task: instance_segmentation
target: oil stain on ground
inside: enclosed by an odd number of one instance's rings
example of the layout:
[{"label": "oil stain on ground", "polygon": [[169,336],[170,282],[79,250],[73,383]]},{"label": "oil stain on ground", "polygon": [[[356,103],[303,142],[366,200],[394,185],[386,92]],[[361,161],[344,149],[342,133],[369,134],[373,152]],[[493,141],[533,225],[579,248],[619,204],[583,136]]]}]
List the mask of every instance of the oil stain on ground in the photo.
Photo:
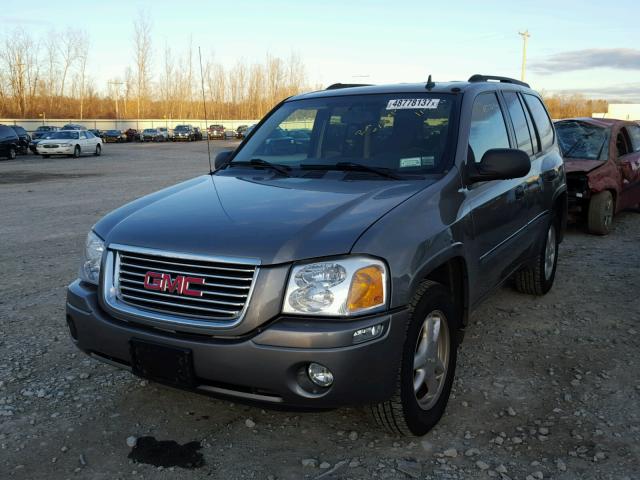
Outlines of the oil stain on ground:
[{"label": "oil stain on ground", "polygon": [[67,174],[51,173],[27,171],[12,171],[8,172],[0,173],[0,184],[14,184],[35,183],[50,180],[59,180],[74,179],[93,176],[97,176],[96,174],[90,173],[81,173]]},{"label": "oil stain on ground", "polygon": [[194,441],[181,445],[174,441],[158,441],[154,437],[146,436],[138,439],[136,444],[127,457],[139,463],[149,464],[154,466],[171,467],[179,467],[187,469],[193,469],[202,467],[205,463],[202,453],[197,452],[202,448],[200,442]]}]

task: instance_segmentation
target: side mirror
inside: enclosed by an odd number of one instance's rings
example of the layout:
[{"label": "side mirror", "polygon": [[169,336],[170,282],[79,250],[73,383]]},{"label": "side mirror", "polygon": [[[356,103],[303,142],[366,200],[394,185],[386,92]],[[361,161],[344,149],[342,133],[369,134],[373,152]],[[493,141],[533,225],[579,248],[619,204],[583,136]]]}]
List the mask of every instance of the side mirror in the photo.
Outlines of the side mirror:
[{"label": "side mirror", "polygon": [[523,177],[528,174],[531,168],[531,163],[528,154],[523,151],[515,149],[491,149],[484,154],[480,163],[470,165],[470,171],[469,178],[472,183],[484,181],[497,180],[503,180]]},{"label": "side mirror", "polygon": [[217,154],[214,160],[214,169],[217,170],[227,165],[233,151],[231,150],[227,150],[221,152]]}]

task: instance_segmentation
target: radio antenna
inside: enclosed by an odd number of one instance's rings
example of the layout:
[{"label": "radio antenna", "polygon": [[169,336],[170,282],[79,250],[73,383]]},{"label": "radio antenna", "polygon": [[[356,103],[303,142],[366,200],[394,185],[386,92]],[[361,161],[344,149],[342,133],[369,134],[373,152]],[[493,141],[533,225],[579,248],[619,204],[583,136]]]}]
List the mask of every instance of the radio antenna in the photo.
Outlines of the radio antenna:
[{"label": "radio antenna", "polygon": [[213,173],[211,158],[211,154],[209,134],[208,130],[207,121],[207,111],[204,84],[203,69],[202,64],[201,49],[199,45],[198,49],[199,55],[199,61],[201,77],[201,86],[203,102],[204,111],[205,129],[207,144],[207,148],[209,167],[209,174]]}]

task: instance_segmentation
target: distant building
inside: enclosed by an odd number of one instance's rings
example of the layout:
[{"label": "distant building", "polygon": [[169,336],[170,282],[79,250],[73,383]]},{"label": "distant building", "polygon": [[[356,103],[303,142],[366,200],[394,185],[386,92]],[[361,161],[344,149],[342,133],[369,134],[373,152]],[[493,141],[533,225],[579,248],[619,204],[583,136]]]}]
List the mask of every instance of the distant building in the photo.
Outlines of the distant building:
[{"label": "distant building", "polygon": [[591,117],[598,118],[609,118],[625,120],[640,120],[640,104],[609,104],[607,113],[593,113]]}]

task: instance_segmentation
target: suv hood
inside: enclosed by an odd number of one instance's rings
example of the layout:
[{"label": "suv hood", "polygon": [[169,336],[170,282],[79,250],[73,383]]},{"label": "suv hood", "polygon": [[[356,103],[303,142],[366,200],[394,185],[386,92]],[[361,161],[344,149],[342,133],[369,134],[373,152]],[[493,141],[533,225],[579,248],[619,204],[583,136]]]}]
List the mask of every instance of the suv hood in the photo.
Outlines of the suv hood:
[{"label": "suv hood", "polygon": [[275,264],[310,258],[348,253],[357,239],[369,226],[394,207],[435,181],[415,181],[411,182],[367,180],[349,181],[341,180],[293,178],[264,178],[262,174],[253,176],[205,175],[139,199],[109,214],[93,228],[108,244],[115,243],[177,252],[259,259],[263,265]]}]

